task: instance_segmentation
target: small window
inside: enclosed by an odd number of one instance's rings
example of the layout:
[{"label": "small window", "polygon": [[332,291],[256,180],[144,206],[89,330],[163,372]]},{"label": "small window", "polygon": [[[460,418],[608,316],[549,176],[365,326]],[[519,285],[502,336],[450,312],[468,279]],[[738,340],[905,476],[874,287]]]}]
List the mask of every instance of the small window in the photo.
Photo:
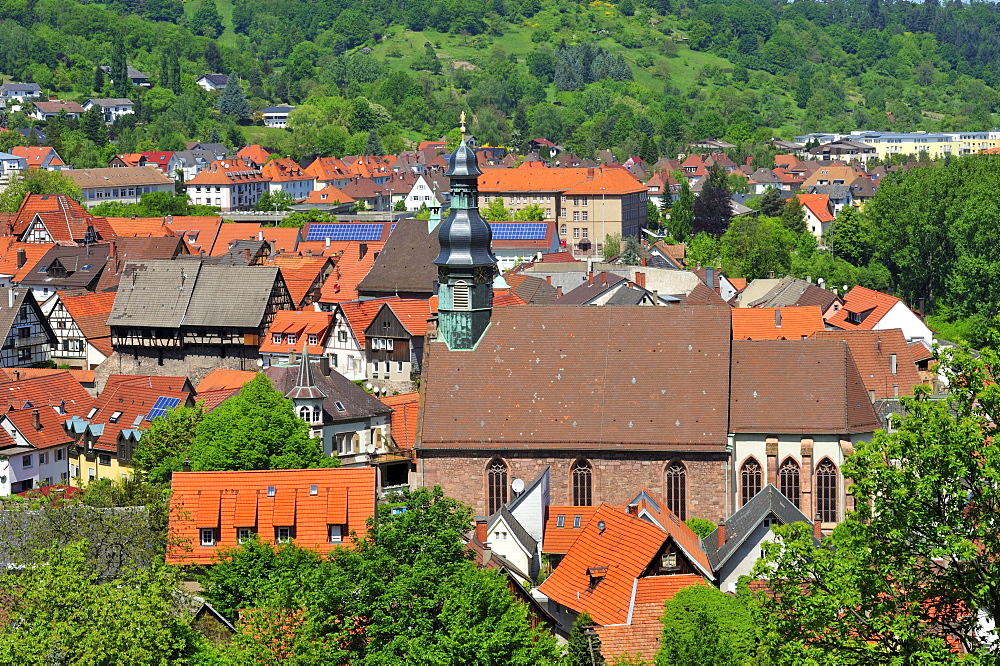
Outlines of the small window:
[{"label": "small window", "polygon": [[677,559],[677,553],[665,553],[661,555],[661,569],[667,571],[675,570],[678,568]]},{"label": "small window", "polygon": [[557,520],[556,527],[559,528],[563,528],[565,524],[565,515],[561,514],[557,516]]},{"label": "small window", "polygon": [[347,335],[347,331],[343,330],[337,332],[338,341],[343,342],[347,342],[348,337]]},{"label": "small window", "polygon": [[335,401],[335,405],[337,410],[340,412],[346,412],[346,409],[342,402],[338,401]]},{"label": "small window", "polygon": [[290,334],[287,334],[287,343],[290,344],[295,344],[296,342],[296,334],[292,333],[288,333]]},{"label": "small window", "polygon": [[117,423],[120,418],[121,417],[123,412],[121,411],[114,411],[109,420],[110,423]]},{"label": "small window", "polygon": [[39,459],[38,461],[40,465],[42,465],[47,464],[48,460],[48,454],[46,453],[39,453]]},{"label": "small window", "polygon": [[111,454],[99,454],[98,459],[99,464],[105,466],[111,466]]},{"label": "small window", "polygon": [[309,334],[308,337],[308,344],[310,345],[314,345],[318,344],[318,336],[315,334]]},{"label": "small window", "polygon": [[215,546],[215,529],[200,529],[201,537],[201,546]]},{"label": "small window", "polygon": [[267,496],[270,497],[274,497],[276,494],[276,487],[272,486],[268,486],[267,491]]},{"label": "small window", "polygon": [[97,413],[98,409],[96,406],[89,411],[87,415],[87,419],[93,418],[93,416]]},{"label": "small window", "polygon": [[291,528],[287,527],[280,527],[276,529],[277,541],[279,543],[288,543],[291,539]]},{"label": "small window", "polygon": [[574,516],[573,527],[576,528],[580,528],[582,524],[582,516],[580,515],[576,515]]},{"label": "small window", "polygon": [[329,543],[341,543],[343,540],[343,525],[329,525]]},{"label": "small window", "polygon": [[237,528],[237,542],[241,544],[251,539],[253,534],[252,528]]},{"label": "small window", "polygon": [[310,496],[314,496],[318,495],[318,485],[314,484],[313,484],[311,485],[310,486]]},{"label": "small window", "polygon": [[282,337],[280,333],[276,333],[272,334],[272,342],[275,344],[280,344],[281,342]]},{"label": "small window", "polygon": [[64,449],[60,448],[55,450],[55,460],[57,461],[61,461],[64,459],[65,453]]},{"label": "small window", "polygon": [[33,466],[33,462],[32,455],[29,454],[22,457],[22,467],[29,468]]}]

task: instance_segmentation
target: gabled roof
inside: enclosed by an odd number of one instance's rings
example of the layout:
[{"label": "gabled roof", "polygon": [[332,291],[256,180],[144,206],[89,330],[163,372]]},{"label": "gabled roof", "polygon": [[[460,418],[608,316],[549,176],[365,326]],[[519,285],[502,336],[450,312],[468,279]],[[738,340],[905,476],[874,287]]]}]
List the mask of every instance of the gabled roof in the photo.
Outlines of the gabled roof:
[{"label": "gabled roof", "polygon": [[[339,546],[352,547],[355,542],[352,532],[362,539],[366,533],[366,522],[375,511],[375,468],[368,468],[245,471],[239,472],[177,472],[172,477],[170,534],[174,537],[166,555],[168,564],[210,564],[217,548],[237,547],[237,527],[253,527],[262,540],[274,543],[277,527],[295,527],[295,544],[325,554]],[[198,541],[200,528],[214,528],[218,538],[214,547],[201,547]],[[330,544],[328,525],[342,525],[343,543]],[[177,539],[191,541],[188,545],[174,543]],[[269,487],[274,487],[273,496],[269,496]]]},{"label": "gabled roof", "polygon": [[295,161],[287,157],[285,158],[277,158],[267,161],[261,168],[261,173],[273,182],[286,182],[310,180],[314,180],[313,176],[305,172]]},{"label": "gabled roof", "polygon": [[185,405],[191,397],[189,392],[145,385],[140,381],[123,381],[113,382],[109,379],[104,390],[95,401],[97,411],[90,417],[83,415],[87,424],[87,429],[97,437],[93,448],[108,451],[117,451],[119,434],[124,430],[144,431],[150,427],[149,414],[153,412],[154,407],[161,398],[165,398],[176,401],[175,405]]},{"label": "gabled roof", "polygon": [[[754,297],[754,294],[760,294],[760,289],[746,294],[753,299],[748,301],[742,294],[739,300],[739,307],[769,307],[774,308],[792,306],[818,306],[824,314],[836,300],[840,300],[837,295],[802,279],[787,276],[778,280],[761,281],[760,287],[765,288],[763,295]],[[756,280],[751,283],[751,287],[757,284]]]},{"label": "gabled roof", "polygon": [[29,169],[36,168],[43,166],[65,166],[64,162],[58,155],[53,147],[47,146],[15,146],[11,148],[11,154],[25,159]]},{"label": "gabled roof", "polygon": [[[33,447],[40,449],[72,443],[73,439],[62,426],[67,417],[58,413],[57,411],[44,406],[35,406],[31,408],[5,412],[0,418],[7,418],[28,442]],[[39,427],[35,428],[33,410],[38,410]]]},{"label": "gabled roof", "polygon": [[110,328],[107,323],[115,301],[115,293],[110,292],[71,295],[60,294],[60,298],[64,306],[89,343],[106,356],[110,356],[113,352],[110,335]]},{"label": "gabled roof", "polygon": [[[0,340],[6,340],[17,317],[23,305],[34,310],[49,344],[56,345],[57,339],[50,326],[48,320],[42,312],[30,289],[19,289],[11,287],[4,289],[0,289]],[[13,292],[13,299],[10,298],[10,292]]]},{"label": "gabled roof", "polygon": [[321,281],[328,270],[332,271],[334,265],[331,257],[317,256],[300,256],[296,254],[279,254],[269,259],[269,264],[279,267],[287,285],[294,305],[303,307],[313,301],[312,292],[314,285]]},{"label": "gabled roof", "polygon": [[336,307],[343,315],[355,338],[362,350],[365,346],[365,331],[386,302],[397,299],[393,298],[346,301],[339,302]]},{"label": "gabled roof", "polygon": [[207,73],[198,78],[198,80],[204,79],[217,86],[224,87],[228,84],[228,75],[216,73]]},{"label": "gabled roof", "polygon": [[173,234],[183,238],[192,253],[198,253],[201,249],[210,254],[223,225],[223,218],[216,216],[169,216],[163,222]]},{"label": "gabled roof", "polygon": [[[310,374],[315,387],[324,395],[323,406],[326,413],[325,422],[341,422],[369,418],[373,416],[390,414],[391,409],[369,393],[336,371],[330,370],[327,375],[320,369],[319,364],[314,362]],[[264,372],[278,391],[285,395],[298,386],[301,363],[301,359],[293,364],[275,364],[267,368]]]},{"label": "gabled roof", "polygon": [[825,328],[821,310],[816,306],[801,306],[799,307],[771,308],[733,308],[732,313],[733,340],[793,340],[805,338]]},{"label": "gabled roof", "polygon": [[402,451],[411,451],[414,447],[416,439],[418,421],[419,393],[415,392],[379,397],[380,402],[394,409],[391,418],[390,435],[397,448]]},{"label": "gabled roof", "polygon": [[718,528],[702,540],[702,542],[713,570],[717,571],[739,548],[763,520],[770,518],[776,519],[782,525],[800,522],[811,524],[810,519],[804,514],[772,484],[768,483],[765,487],[725,521],[725,534],[724,543],[720,546]]},{"label": "gabled roof", "polygon": [[589,280],[566,293],[555,302],[560,305],[588,305],[601,296],[627,282],[626,278],[610,273],[602,272],[593,276],[593,280]]},{"label": "gabled roof", "polygon": [[[265,353],[294,353],[300,350],[303,342],[308,340],[309,334],[316,335],[318,343],[308,345],[309,353],[318,356],[323,354],[323,347],[327,331],[331,323],[332,313],[327,312],[279,310],[275,314],[270,326],[260,346],[260,352]],[[284,340],[289,332],[295,334],[295,343],[291,346],[286,342],[275,343],[272,338],[276,334],[280,334]]]},{"label": "gabled roof", "polygon": [[821,222],[831,222],[835,219],[829,208],[829,195],[825,194],[798,194],[797,198],[801,205],[807,209]]},{"label": "gabled roof", "polygon": [[173,185],[174,181],[164,173],[159,166],[147,165],[148,166],[86,169],[72,169],[62,172],[73,180],[75,184],[84,190],[98,188],[150,186],[160,186]]},{"label": "gabled roof", "polygon": [[57,114],[64,111],[70,114],[81,114],[85,113],[84,109],[76,102],[59,100],[52,100],[48,101],[38,101],[33,103],[40,112],[47,114]]},{"label": "gabled roof", "polygon": [[[35,269],[38,262],[56,245],[47,243],[25,243],[16,241],[15,237],[5,236],[0,239],[0,247],[4,248],[0,257],[0,274],[12,276],[11,282],[19,283]],[[24,263],[19,266],[19,264],[23,255]]]},{"label": "gabled roof", "polygon": [[34,270],[20,278],[22,284],[33,286],[49,286],[55,289],[85,289],[93,291],[107,263],[110,247],[105,243],[82,245],[55,245],[37,263]]},{"label": "gabled roof", "polygon": [[208,374],[196,387],[196,393],[200,394],[205,392],[226,389],[240,389],[245,384],[255,378],[258,373],[254,371],[249,371],[233,370],[225,368],[217,368]]},{"label": "gabled roof", "polygon": [[438,229],[429,230],[427,220],[408,219],[397,222],[382,250],[368,273],[358,285],[358,292],[368,295],[411,294],[425,294],[428,298],[433,294],[438,272],[434,262],[440,252]]},{"label": "gabled roof", "polygon": [[376,257],[383,249],[383,243],[374,241],[365,243],[352,241],[338,258],[334,271],[328,278],[322,288],[319,301],[323,303],[338,303],[358,299],[360,284],[369,273],[376,261]]},{"label": "gabled roof", "polygon": [[[846,330],[872,330],[885,315],[898,303],[902,303],[900,298],[860,286],[856,286],[845,295],[843,306],[828,319],[828,323],[838,328]],[[850,320],[852,313],[860,318],[860,322]]]},{"label": "gabled roof", "polygon": [[[525,449],[543,445],[574,450],[622,445],[637,449],[721,450],[725,445],[727,429],[730,333],[730,317],[727,309],[704,307],[591,307],[530,306],[494,309],[490,325],[474,351],[449,351],[441,340],[425,345],[425,396],[420,448],[465,448],[472,442],[479,448]],[[690,391],[690,382],[696,382],[700,391]],[[467,368],[478,368],[471,376]]]},{"label": "gabled roof", "polygon": [[[0,405],[4,410],[13,409],[23,409],[27,405],[37,408],[44,406],[48,408],[63,406],[67,414],[86,414],[93,405],[93,399],[84,387],[74,377],[70,371],[63,370],[43,375],[0,382]],[[19,377],[21,372],[17,369],[5,369],[5,377],[12,375]]]},{"label": "gabled roof", "polygon": [[831,340],[767,340],[759,341],[733,340],[732,345],[732,374],[730,386],[730,402],[729,431],[736,433],[804,433],[841,435],[870,432],[880,427],[846,342]]},{"label": "gabled roof", "polygon": [[270,153],[258,144],[252,144],[244,147],[237,152],[237,157],[248,161],[260,166],[265,164],[270,159]]},{"label": "gabled roof", "polygon": [[[413,337],[421,337],[426,334],[429,320],[431,316],[430,305],[428,300],[405,299],[401,300],[392,299],[385,302],[383,308],[390,309],[405,330]],[[370,333],[366,330],[366,335]]]},{"label": "gabled roof", "polygon": [[513,293],[526,303],[551,305],[557,302],[557,289],[545,280],[539,277],[525,275],[521,273],[508,273],[505,278]]},{"label": "gabled roof", "polygon": [[111,239],[115,232],[105,218],[93,216],[76,201],[66,195],[60,194],[53,195],[29,194],[22,202],[14,219],[14,233],[21,238],[35,220],[41,220],[54,242],[81,242],[85,240],[89,228],[93,228],[97,235],[97,239]]},{"label": "gabled roof", "polygon": [[[547,513],[543,541],[543,552],[547,554],[566,554],[600,507],[598,506],[556,506],[550,505],[547,509]],[[563,525],[559,527],[559,519],[561,515],[563,519]],[[576,519],[578,515],[580,519],[578,528]]]},{"label": "gabled roof", "polygon": [[217,160],[208,165],[205,169],[186,182],[186,187],[204,185],[238,185],[250,182],[268,182],[269,179],[265,176],[253,165],[240,158],[228,158],[221,160]]},{"label": "gabled roof", "polygon": [[530,558],[536,551],[538,545],[537,542],[525,529],[506,506],[502,506],[489,520],[487,528],[489,533],[492,533],[497,525],[502,521],[507,527],[511,535],[518,544]]},{"label": "gabled roof", "polygon": [[[870,395],[874,392],[875,399],[890,398],[913,394],[913,386],[922,383],[916,368],[912,351],[900,329],[885,329],[887,330],[817,331],[811,336],[819,340],[842,340],[847,342],[861,377]],[[917,343],[924,352],[917,355],[928,359],[931,355],[921,343]],[[891,356],[895,356],[895,375],[892,371]]]},{"label": "gabled roof", "polygon": [[328,185],[321,189],[311,191],[308,196],[304,201],[311,204],[332,204],[336,203],[343,204],[350,204],[355,203],[355,199],[345,193],[332,185]]}]

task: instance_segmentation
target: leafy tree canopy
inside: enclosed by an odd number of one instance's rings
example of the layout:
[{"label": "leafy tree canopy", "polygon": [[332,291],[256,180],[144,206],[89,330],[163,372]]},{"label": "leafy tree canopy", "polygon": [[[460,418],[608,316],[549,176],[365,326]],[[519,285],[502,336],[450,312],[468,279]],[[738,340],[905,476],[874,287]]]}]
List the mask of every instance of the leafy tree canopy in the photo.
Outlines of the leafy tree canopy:
[{"label": "leafy tree canopy", "polygon": [[49,171],[42,169],[36,169],[19,172],[15,172],[10,178],[10,183],[0,195],[0,212],[16,212],[20,206],[24,198],[28,193],[43,194],[65,194],[79,201],[83,194],[81,189],[66,175],[58,171]]}]

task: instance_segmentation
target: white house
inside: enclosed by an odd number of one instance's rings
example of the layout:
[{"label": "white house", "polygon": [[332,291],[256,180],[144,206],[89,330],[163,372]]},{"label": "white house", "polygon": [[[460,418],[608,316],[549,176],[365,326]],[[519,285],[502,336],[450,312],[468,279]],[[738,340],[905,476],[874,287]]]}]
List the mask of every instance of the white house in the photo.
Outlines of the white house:
[{"label": "white house", "polygon": [[84,113],[84,109],[78,103],[59,100],[51,100],[49,101],[38,101],[33,103],[34,109],[29,115],[36,120],[48,120],[65,112],[66,116],[70,118],[78,118]]},{"label": "white house", "polygon": [[0,100],[5,102],[10,101],[24,102],[29,100],[38,99],[43,95],[39,85],[35,83],[7,82],[0,85]]},{"label": "white house", "polygon": [[198,85],[207,91],[221,90],[225,88],[228,82],[228,76],[223,74],[213,73],[209,73],[203,75],[196,80],[196,84]]},{"label": "white house", "polygon": [[920,340],[929,345],[934,344],[934,332],[929,329],[920,316],[915,313],[899,298],[873,290],[858,286],[851,289],[845,297],[843,306],[827,319],[827,324],[841,330],[884,330],[897,328],[902,330],[904,337],[910,342]]},{"label": "white house", "polygon": [[62,426],[65,415],[56,408],[42,405],[4,413],[0,418],[0,439],[4,444],[0,450],[0,497],[58,483],[65,483],[69,480],[68,447],[72,442],[72,438],[68,436]]},{"label": "white house", "polygon": [[287,127],[289,113],[294,111],[296,107],[286,106],[271,106],[263,109],[262,113],[264,117],[264,125],[267,127],[276,127],[283,128]]},{"label": "white house", "polygon": [[153,192],[174,192],[174,181],[163,173],[158,167],[150,166],[86,169],[71,169],[64,172],[78,186],[82,189],[86,205],[91,206],[107,201],[116,201],[124,203],[139,203],[143,194]]},{"label": "white house", "polygon": [[134,112],[134,104],[130,99],[124,98],[93,98],[86,101],[83,106],[84,111],[89,111],[96,106],[100,108],[103,114],[106,123],[111,124],[120,117]]},{"label": "white house", "polygon": [[50,357],[50,346],[56,343],[56,338],[38,304],[29,289],[17,289],[11,288],[5,290],[6,294],[0,295],[0,321],[5,321],[6,329],[0,329],[0,334],[4,342],[0,351],[0,367],[9,367],[30,366],[34,364],[47,362]]},{"label": "white house", "polygon": [[215,161],[193,178],[186,183],[186,189],[189,200],[192,204],[218,206],[223,212],[252,209],[268,189],[269,179],[258,169],[239,158]]},{"label": "white house", "polygon": [[27,170],[27,163],[25,158],[14,155],[8,153],[0,152],[0,185],[4,185],[8,183],[11,176],[16,172]]},{"label": "white house", "polygon": [[273,194],[283,192],[295,200],[299,201],[308,198],[314,187],[316,181],[312,175],[306,172],[290,157],[271,159],[260,168],[263,176],[269,179],[267,190]]},{"label": "white house", "polygon": [[416,181],[410,191],[405,198],[406,211],[419,211],[422,204],[428,208],[439,207],[442,203],[438,198],[438,192],[443,189],[447,190],[449,186],[443,183],[440,184],[430,176],[426,174],[417,175]]},{"label": "white house", "polygon": [[550,470],[547,468],[526,486],[524,479],[512,479],[511,491],[514,497],[495,514],[488,519],[486,534],[487,546],[534,579],[540,569],[543,537],[547,510],[550,503]]},{"label": "white house", "polygon": [[374,318],[384,301],[384,299],[365,301],[353,301],[336,304],[333,320],[325,345],[325,355],[330,358],[332,367],[339,373],[351,380],[362,380],[367,378],[367,365],[365,355],[365,344],[364,331]]}]

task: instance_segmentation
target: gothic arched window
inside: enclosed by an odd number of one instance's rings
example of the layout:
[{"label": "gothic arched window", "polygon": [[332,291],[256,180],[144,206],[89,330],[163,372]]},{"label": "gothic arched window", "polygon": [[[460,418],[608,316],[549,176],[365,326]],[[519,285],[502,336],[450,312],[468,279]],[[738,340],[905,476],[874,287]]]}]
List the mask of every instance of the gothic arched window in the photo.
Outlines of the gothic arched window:
[{"label": "gothic arched window", "polygon": [[787,498],[797,507],[799,507],[800,487],[800,468],[798,464],[794,459],[789,457],[781,465],[778,472],[779,490]]},{"label": "gothic arched window", "polygon": [[469,284],[463,280],[458,280],[453,287],[452,296],[452,307],[456,310],[467,310],[471,309],[471,294]]},{"label": "gothic arched window", "polygon": [[762,489],[762,470],[760,464],[756,459],[751,457],[745,461],[741,469],[741,505],[744,505]]},{"label": "gothic arched window", "polygon": [[822,522],[837,522],[837,468],[828,458],[824,458],[816,468],[816,486],[817,512]]},{"label": "gothic arched window", "polygon": [[505,462],[498,458],[494,458],[487,466],[488,515],[493,515],[507,502],[508,492],[508,468]]},{"label": "gothic arched window", "polygon": [[572,472],[572,480],[573,502],[573,506],[592,506],[592,491],[593,475],[592,468],[589,462],[585,460],[580,460],[573,465]]},{"label": "gothic arched window", "polygon": [[668,464],[665,470],[665,501],[667,506],[680,520],[686,520],[686,469],[682,462],[677,461]]}]

